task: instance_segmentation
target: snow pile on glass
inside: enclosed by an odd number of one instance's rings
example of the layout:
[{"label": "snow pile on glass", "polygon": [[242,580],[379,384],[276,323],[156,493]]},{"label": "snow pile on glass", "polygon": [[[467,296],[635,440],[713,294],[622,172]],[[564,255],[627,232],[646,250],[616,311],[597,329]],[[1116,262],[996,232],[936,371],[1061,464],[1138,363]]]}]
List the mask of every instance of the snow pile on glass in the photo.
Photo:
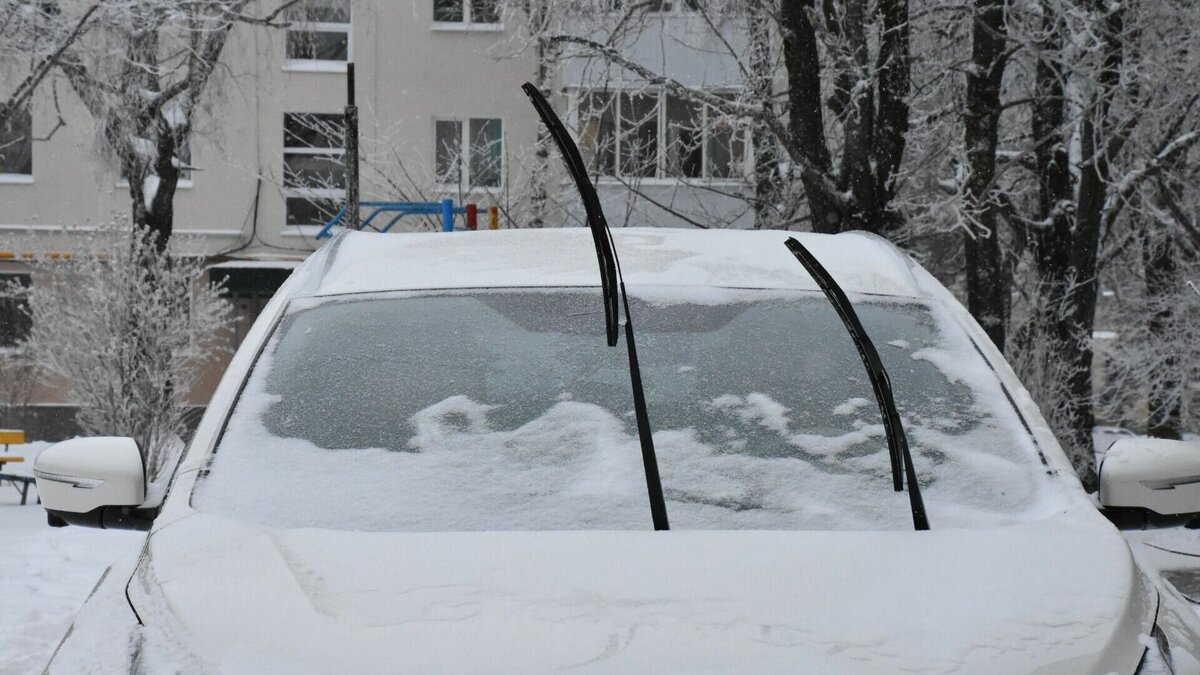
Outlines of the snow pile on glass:
[{"label": "snow pile on glass", "polygon": [[[311,527],[374,531],[648,529],[650,518],[624,350],[605,347],[601,304],[596,289],[371,294],[294,302],[258,362],[219,443],[210,472],[196,490],[195,507],[274,527]],[[861,362],[839,319],[823,297],[810,292],[656,288],[630,289],[650,416],[673,529],[912,529],[907,496],[893,492],[883,425]],[[920,303],[859,296],[856,308],[889,369],[933,527],[989,527],[1044,515],[1056,500],[1046,498],[1046,468],[992,372],[961,329],[939,310]]]}]

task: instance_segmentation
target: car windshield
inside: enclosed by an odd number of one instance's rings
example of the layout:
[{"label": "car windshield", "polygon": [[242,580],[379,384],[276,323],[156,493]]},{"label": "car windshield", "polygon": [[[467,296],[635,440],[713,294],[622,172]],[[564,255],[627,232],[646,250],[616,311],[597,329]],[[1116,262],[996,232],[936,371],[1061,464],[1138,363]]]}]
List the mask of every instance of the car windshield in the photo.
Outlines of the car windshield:
[{"label": "car windshield", "polygon": [[[605,346],[602,307],[596,289],[511,289],[348,296],[293,301],[255,365],[192,501],[197,508],[275,527],[312,527],[376,531],[646,529],[651,525],[624,350]],[[826,299],[815,293],[654,287],[630,292],[650,415],[672,529],[911,529],[908,497],[892,490],[884,427],[855,347]],[[933,527],[986,527],[1035,516],[1047,479],[1036,449],[989,367],[945,310],[914,301],[859,297],[855,306],[889,369]]]}]

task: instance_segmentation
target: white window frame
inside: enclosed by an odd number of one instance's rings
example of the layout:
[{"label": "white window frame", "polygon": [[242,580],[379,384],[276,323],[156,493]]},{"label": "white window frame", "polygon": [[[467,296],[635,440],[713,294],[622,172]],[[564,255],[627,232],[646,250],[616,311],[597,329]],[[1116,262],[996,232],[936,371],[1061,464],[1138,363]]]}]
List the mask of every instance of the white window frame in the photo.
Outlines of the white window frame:
[{"label": "white window frame", "polygon": [[[434,119],[433,125],[434,133],[434,174],[440,191],[444,193],[484,193],[503,190],[507,183],[507,164],[504,160],[506,144],[504,119],[500,117],[440,117]],[[470,174],[471,152],[472,152],[470,131],[471,121],[498,121],[500,125],[500,177],[499,184],[495,186],[474,185]],[[438,175],[436,163],[437,139],[436,127],[438,122],[456,122],[460,124],[459,145],[459,178],[457,182],[445,181]]]},{"label": "white window frame", "polygon": [[[742,158],[740,175],[725,177],[712,177],[709,156],[708,118],[710,106],[701,102],[702,115],[701,128],[705,133],[701,143],[702,176],[696,177],[667,175],[667,107],[663,98],[669,94],[664,88],[612,88],[591,90],[577,89],[569,93],[572,124],[577,131],[582,125],[582,102],[584,97],[592,93],[608,93],[613,96],[614,140],[614,175],[600,174],[597,181],[604,184],[622,184],[634,182],[644,185],[657,185],[668,186],[701,183],[708,185],[742,185],[750,178],[749,162],[753,152],[749,127],[740,130],[745,150]],[[654,177],[622,175],[622,141],[624,134],[622,130],[621,102],[624,95],[655,95],[657,115],[656,169]],[[738,90],[722,89],[712,89],[704,92],[716,95],[725,94],[737,94]]]},{"label": "white window frame", "polygon": [[[321,227],[321,223],[294,225],[288,223],[287,199],[291,198],[313,199],[330,199],[344,202],[346,198],[346,188],[311,188],[286,186],[287,155],[308,155],[343,158],[345,154],[345,147],[284,146],[281,157],[283,170],[281,185],[281,192],[284,198],[283,221],[283,231],[315,231]],[[286,118],[288,114],[299,115],[338,115],[340,113],[285,112],[283,118],[286,131]]]},{"label": "white window frame", "polygon": [[[471,4],[471,0],[456,0],[463,5],[463,19],[459,21],[441,21],[434,19],[432,23],[432,29],[436,31],[467,31],[500,32],[504,30],[504,19],[503,15],[504,3],[498,1],[499,20],[495,22],[477,22],[473,20]],[[427,0],[432,10],[434,0]]]},{"label": "white window frame", "polygon": [[[347,6],[351,13],[349,22],[342,23],[326,22],[294,22],[285,29],[284,60],[283,70],[297,72],[326,72],[343,73],[347,71],[347,64],[353,60],[353,32],[352,27],[353,15],[352,2],[347,2]],[[314,59],[295,59],[287,57],[287,40],[292,31],[297,32],[312,32],[345,33],[347,37],[347,54],[345,60]]]}]

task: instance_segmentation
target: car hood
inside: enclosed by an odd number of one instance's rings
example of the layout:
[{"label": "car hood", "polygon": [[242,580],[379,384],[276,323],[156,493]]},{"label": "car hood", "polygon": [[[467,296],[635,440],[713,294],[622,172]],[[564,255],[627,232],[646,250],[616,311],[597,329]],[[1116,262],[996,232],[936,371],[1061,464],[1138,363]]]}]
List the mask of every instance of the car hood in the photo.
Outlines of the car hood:
[{"label": "car hood", "polygon": [[270,530],[196,512],[155,532],[129,588],[131,602],[144,622],[140,659],[155,673],[170,665],[191,672],[542,672],[572,668],[588,672],[846,672],[1132,673],[1143,650],[1138,636],[1150,632],[1157,601],[1155,592],[1134,565],[1123,538],[1102,523],[1068,527],[1053,520],[987,531],[875,532],[766,532],[762,531],[365,533],[322,530]]}]

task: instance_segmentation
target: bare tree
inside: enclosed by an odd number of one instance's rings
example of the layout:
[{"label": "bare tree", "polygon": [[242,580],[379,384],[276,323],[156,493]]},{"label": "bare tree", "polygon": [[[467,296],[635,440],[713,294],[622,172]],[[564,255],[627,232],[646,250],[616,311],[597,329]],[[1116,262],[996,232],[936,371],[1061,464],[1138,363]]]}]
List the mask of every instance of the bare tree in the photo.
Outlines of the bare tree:
[{"label": "bare tree", "polygon": [[[1163,20],[1173,20],[1169,5],[1086,3],[1081,7],[1063,7],[1047,1],[1037,22],[1032,54],[1036,74],[1030,128],[1034,147],[1033,173],[1038,187],[1035,214],[1023,221],[1031,259],[1027,284],[1031,310],[1025,333],[1038,332],[1051,344],[1047,361],[1067,365],[1068,374],[1059,398],[1043,398],[1086,487],[1096,486],[1091,449],[1091,429],[1095,422],[1092,363],[1094,355],[1092,342],[1103,263],[1103,248],[1120,240],[1113,233],[1138,226],[1140,219],[1126,209],[1142,186],[1188,152],[1196,141],[1193,85],[1159,70],[1159,38],[1147,39]],[[1176,33],[1168,45],[1185,38]]]},{"label": "bare tree", "polygon": [[[106,150],[115,156],[129,185],[132,223],[153,232],[164,249],[173,230],[175,193],[181,173],[186,170],[185,151],[200,101],[213,76],[232,29],[242,23],[272,25],[295,0],[280,3],[264,17],[245,14],[251,0],[158,0],[149,2],[103,4],[93,19],[96,24],[85,40],[78,40],[57,56],[56,63],[95,120]],[[45,5],[58,13],[58,3],[50,0]]]},{"label": "bare tree", "polygon": [[203,367],[227,348],[216,337],[230,319],[230,307],[204,279],[202,260],[173,255],[171,246],[160,252],[157,234],[144,228],[111,227],[92,233],[79,233],[71,256],[34,262],[35,283],[26,290],[32,328],[25,347],[40,371],[63,381],[69,400],[78,406],[77,421],[86,434],[132,436],[142,451],[149,479],[153,480],[165,468],[182,434],[187,395]]},{"label": "bare tree", "polygon": [[[902,216],[892,208],[896,174],[903,158],[909,121],[910,67],[910,34],[908,0],[883,0],[868,8],[865,0],[826,2],[819,7],[811,0],[781,3],[780,25],[787,72],[791,140],[808,165],[801,174],[816,232],[833,232],[855,229],[884,233],[896,230]],[[841,166],[835,171],[826,119],[827,112],[841,129]],[[822,97],[824,80],[833,88],[829,96]]]}]

